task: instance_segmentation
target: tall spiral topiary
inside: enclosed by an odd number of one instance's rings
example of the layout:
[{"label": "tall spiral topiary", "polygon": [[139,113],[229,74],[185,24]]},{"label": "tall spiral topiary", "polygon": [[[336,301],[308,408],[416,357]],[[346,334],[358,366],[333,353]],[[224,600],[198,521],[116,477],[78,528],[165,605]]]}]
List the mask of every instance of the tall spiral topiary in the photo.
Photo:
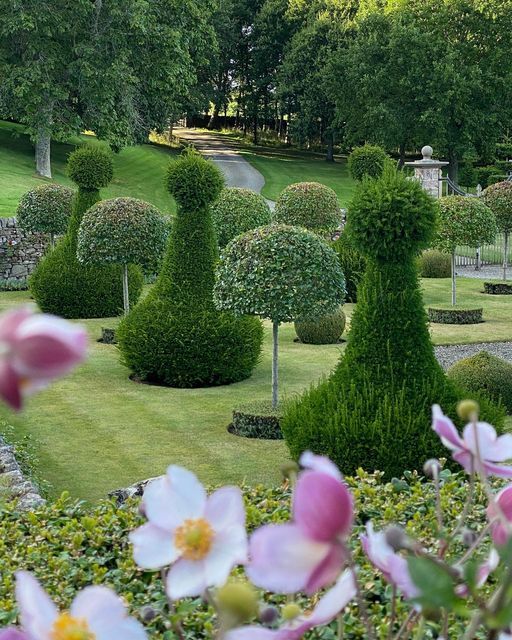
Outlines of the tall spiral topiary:
[{"label": "tall spiral topiary", "polygon": [[[68,318],[88,318],[117,316],[123,307],[122,267],[117,265],[102,266],[81,264],[77,258],[77,235],[85,211],[100,200],[100,188],[107,186],[113,176],[113,165],[111,156],[100,147],[86,145],[71,153],[68,160],[68,175],[78,185],[66,234],[57,244],[54,250],[41,260],[30,279],[30,290],[41,310]],[[141,293],[143,282],[142,273],[138,267],[130,266],[130,298],[135,301]]]},{"label": "tall spiral topiary", "polygon": [[170,165],[167,177],[168,188],[178,204],[177,217],[172,227],[169,241],[159,276],[151,292],[121,322],[117,332],[118,341],[124,363],[142,380],[178,387],[194,387],[226,384],[248,378],[260,356],[263,333],[261,322],[252,316],[238,318],[229,313],[218,312],[213,305],[214,269],[218,251],[209,205],[219,196],[223,186],[223,176],[213,164],[191,150],[187,150],[179,160]]},{"label": "tall spiral topiary", "polygon": [[303,182],[290,185],[283,190],[278,197],[272,219],[275,223],[303,227],[320,235],[331,234],[340,227],[342,220],[342,213],[335,191],[325,185],[315,182]]},{"label": "tall spiral topiary", "polygon": [[33,232],[46,233],[50,235],[50,245],[54,246],[55,235],[64,234],[67,228],[72,209],[72,203],[75,194],[73,190],[55,183],[48,183],[36,187],[23,194],[16,211],[17,222],[20,228]]},{"label": "tall spiral topiary", "polygon": [[[348,228],[356,248],[366,256],[366,270],[358,291],[358,303],[353,316],[346,350],[333,374],[289,406],[282,421],[282,429],[292,454],[296,459],[304,449],[328,455],[348,474],[354,473],[360,466],[368,470],[382,469],[388,478],[400,474],[407,469],[421,469],[425,458],[444,455],[444,448],[431,428],[431,404],[438,403],[457,421],[455,406],[462,395],[446,377],[435,357],[418,281],[415,259],[419,251],[428,245],[435,228],[437,205],[416,181],[411,181],[391,168],[387,168],[378,180],[364,180],[357,190],[348,212]],[[503,414],[486,400],[481,403],[484,419],[503,427]]]},{"label": "tall spiral topiary", "polygon": [[482,194],[484,203],[491,209],[496,218],[498,229],[503,232],[504,236],[503,276],[503,281],[507,280],[508,257],[509,247],[509,238],[512,231],[512,181],[502,181],[487,187]]}]

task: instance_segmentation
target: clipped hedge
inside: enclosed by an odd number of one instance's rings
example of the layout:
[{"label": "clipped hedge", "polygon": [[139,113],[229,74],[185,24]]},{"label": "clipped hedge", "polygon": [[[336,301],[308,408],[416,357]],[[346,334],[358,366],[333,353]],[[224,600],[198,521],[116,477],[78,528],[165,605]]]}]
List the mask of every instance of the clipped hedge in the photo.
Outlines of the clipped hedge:
[{"label": "clipped hedge", "polygon": [[19,228],[31,231],[52,234],[62,234],[66,231],[72,209],[72,204],[75,193],[73,190],[58,184],[50,183],[35,187],[24,194],[19,203],[15,214]]},{"label": "clipped hedge", "polygon": [[379,178],[382,174],[389,158],[384,149],[378,146],[367,144],[360,147],[356,147],[351,153],[348,158],[348,167],[351,175],[356,181],[361,181],[365,178]]},{"label": "clipped hedge", "polygon": [[264,197],[249,189],[232,187],[223,189],[216,201],[210,207],[214,227],[220,249],[224,247],[235,237],[249,230],[269,224],[271,220],[271,210]]},{"label": "clipped hedge", "polygon": [[451,256],[448,254],[435,249],[430,249],[423,252],[418,258],[418,265],[421,278],[447,278],[451,277]]},{"label": "clipped hedge", "polygon": [[273,221],[279,224],[284,224],[294,226],[299,226],[320,234],[333,232],[340,227],[342,220],[342,214],[336,193],[330,188],[325,185],[315,182],[303,182],[290,185],[284,189],[278,197],[273,214]]},{"label": "clipped hedge", "polygon": [[319,345],[326,344],[335,344],[340,342],[346,323],[346,316],[341,308],[335,312],[327,315],[316,321],[295,322],[294,325],[297,336],[302,343]]},{"label": "clipped hedge", "polygon": [[366,266],[366,259],[363,254],[356,249],[353,242],[350,238],[348,233],[343,232],[340,236],[331,246],[337,253],[345,280],[346,292],[346,301],[352,303],[357,302],[357,290],[364,273]]},{"label": "clipped hedge", "polygon": [[512,284],[508,284],[503,282],[484,282],[484,293],[492,295],[512,295]]},{"label": "clipped hedge", "polygon": [[440,324],[455,324],[459,325],[470,324],[475,324],[483,322],[483,308],[440,308],[428,307],[428,318],[430,322]]},{"label": "clipped hedge", "polygon": [[508,413],[512,413],[512,364],[485,351],[481,351],[475,355],[461,360],[454,364],[447,372],[449,377],[458,385],[469,393],[482,392],[497,402],[502,402]]},{"label": "clipped hedge", "polygon": [[283,437],[280,425],[280,420],[282,417],[282,410],[278,408],[273,409],[270,402],[252,402],[234,409],[232,423],[230,426],[230,432],[239,436],[262,439],[282,439]]}]

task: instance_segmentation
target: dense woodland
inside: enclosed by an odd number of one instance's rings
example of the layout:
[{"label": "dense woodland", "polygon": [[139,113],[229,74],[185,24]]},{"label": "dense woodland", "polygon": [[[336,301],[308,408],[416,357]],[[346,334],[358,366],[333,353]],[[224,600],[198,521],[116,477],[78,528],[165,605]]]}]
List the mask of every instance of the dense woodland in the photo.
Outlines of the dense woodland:
[{"label": "dense woodland", "polygon": [[151,0],[77,0],[71,4],[53,0],[0,0],[0,117],[25,122],[35,142],[38,173],[50,174],[49,151],[50,139],[62,139],[87,128],[110,142],[114,149],[146,139],[150,129],[162,130],[184,114],[213,129],[229,125],[243,130],[257,142],[267,137],[325,151],[329,161],[338,147],[345,149],[365,141],[382,145],[401,160],[427,141],[449,160],[453,179],[462,163],[493,163],[496,142],[507,142],[511,133],[512,93],[512,4],[509,0]]}]

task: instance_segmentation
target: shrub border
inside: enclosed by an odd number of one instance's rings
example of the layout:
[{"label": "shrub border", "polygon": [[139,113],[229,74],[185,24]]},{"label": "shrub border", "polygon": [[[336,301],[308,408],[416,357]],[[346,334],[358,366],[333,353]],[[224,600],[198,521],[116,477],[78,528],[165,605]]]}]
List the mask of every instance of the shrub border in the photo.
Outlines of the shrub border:
[{"label": "shrub border", "polygon": [[234,435],[249,438],[273,440],[283,440],[283,436],[280,425],[280,421],[282,417],[282,408],[272,409],[270,403],[261,402],[259,403],[250,403],[234,409],[233,412],[232,422],[228,427],[228,431]]},{"label": "shrub border", "polygon": [[484,282],[484,293],[491,295],[512,295],[512,283],[501,282],[497,283],[489,282]]},{"label": "shrub border", "polygon": [[428,307],[428,317],[430,322],[440,324],[455,324],[459,325],[466,324],[475,324],[483,322],[483,308],[451,309]]}]

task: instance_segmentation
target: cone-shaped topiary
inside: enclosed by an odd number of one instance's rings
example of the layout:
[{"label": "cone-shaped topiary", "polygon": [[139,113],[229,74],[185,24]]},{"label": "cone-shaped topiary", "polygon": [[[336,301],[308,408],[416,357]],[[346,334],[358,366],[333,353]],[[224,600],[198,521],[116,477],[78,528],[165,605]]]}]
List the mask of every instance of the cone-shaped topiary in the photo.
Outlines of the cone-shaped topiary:
[{"label": "cone-shaped topiary", "polygon": [[225,247],[229,241],[240,234],[255,228],[269,224],[271,220],[271,213],[269,205],[263,196],[249,189],[233,187],[223,189],[220,195],[211,206],[212,218],[220,249]]},{"label": "cone-shaped topiary", "polygon": [[273,221],[277,223],[303,227],[318,234],[330,234],[340,227],[342,220],[342,213],[336,194],[333,189],[317,182],[302,182],[290,185],[283,190],[278,197],[273,215]]},{"label": "cone-shaped topiary", "polygon": [[49,183],[35,187],[23,195],[16,210],[16,216],[19,227],[30,231],[50,234],[52,247],[54,243],[54,236],[64,234],[67,228],[71,214],[73,198],[75,194],[73,190],[58,184]]},{"label": "cone-shaped topiary", "polygon": [[159,277],[147,298],[131,310],[121,323],[117,332],[119,346],[125,363],[139,379],[179,387],[193,387],[225,384],[241,380],[249,376],[260,356],[263,333],[261,322],[252,316],[238,318],[231,314],[216,311],[213,304],[214,268],[218,252],[209,206],[218,196],[223,186],[223,176],[216,167],[193,151],[187,150],[178,161],[170,164],[167,180],[169,190],[177,202],[178,209]]},{"label": "cone-shaped topiary", "polygon": [[[109,154],[100,147],[84,146],[71,153],[68,162],[68,171],[70,176],[79,186],[73,202],[73,208],[66,235],[57,244],[54,250],[41,260],[30,279],[30,290],[36,301],[43,311],[69,318],[87,318],[116,316],[123,310],[122,267],[117,265],[102,266],[81,264],[77,258],[77,233],[85,211],[100,200],[99,188],[107,185],[112,178],[113,170],[112,160]],[[142,289],[143,279],[141,269],[130,265],[130,298],[137,301]]]},{"label": "cone-shaped topiary", "polygon": [[[369,470],[381,469],[388,477],[401,474],[406,469],[420,469],[428,457],[446,455],[445,449],[431,428],[431,404],[438,403],[454,420],[456,402],[464,397],[445,375],[435,358],[418,281],[415,259],[418,252],[427,245],[434,231],[437,206],[416,181],[412,181],[388,167],[380,179],[362,181],[347,212],[349,231],[357,249],[366,255],[367,269],[358,291],[358,303],[352,319],[347,348],[337,368],[330,378],[312,389],[288,408],[282,422],[283,432],[294,458],[307,449],[330,456],[346,474],[353,474],[359,466]],[[503,412],[482,399],[482,418],[502,428]]]}]

